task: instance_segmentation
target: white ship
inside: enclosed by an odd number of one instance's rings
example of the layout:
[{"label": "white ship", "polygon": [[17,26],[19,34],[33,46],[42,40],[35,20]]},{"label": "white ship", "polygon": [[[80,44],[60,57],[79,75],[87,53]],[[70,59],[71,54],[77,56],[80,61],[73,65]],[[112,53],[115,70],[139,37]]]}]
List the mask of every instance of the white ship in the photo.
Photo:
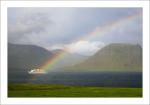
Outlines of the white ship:
[{"label": "white ship", "polygon": [[44,70],[40,69],[33,69],[27,72],[30,74],[45,74],[46,72]]}]

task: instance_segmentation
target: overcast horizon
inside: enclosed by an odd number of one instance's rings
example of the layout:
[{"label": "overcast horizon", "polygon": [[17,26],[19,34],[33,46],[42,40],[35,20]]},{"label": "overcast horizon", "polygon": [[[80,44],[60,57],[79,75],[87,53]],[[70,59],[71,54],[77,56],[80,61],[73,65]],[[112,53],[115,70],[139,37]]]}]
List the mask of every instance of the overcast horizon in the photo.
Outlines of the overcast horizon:
[{"label": "overcast horizon", "polygon": [[[112,43],[125,43],[138,44],[142,45],[142,15],[137,15],[130,21],[125,20],[126,17],[133,16],[137,14],[142,14],[142,8],[8,8],[8,42],[18,44],[28,44],[40,46],[49,50],[69,48],[71,53],[76,53],[84,55],[91,55],[97,52],[101,48],[106,45]],[[112,25],[113,23],[118,25]]]}]

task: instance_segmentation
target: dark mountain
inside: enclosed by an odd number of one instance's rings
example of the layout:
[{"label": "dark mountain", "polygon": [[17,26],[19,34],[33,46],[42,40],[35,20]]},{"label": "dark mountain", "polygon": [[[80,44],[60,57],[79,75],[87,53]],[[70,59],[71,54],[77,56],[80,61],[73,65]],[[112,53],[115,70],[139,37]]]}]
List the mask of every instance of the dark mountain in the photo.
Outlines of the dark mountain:
[{"label": "dark mountain", "polygon": [[[43,63],[47,60],[51,58],[53,55],[52,53],[45,49],[44,48],[32,45],[24,45],[10,44],[9,42],[8,47],[8,64],[9,72],[14,72],[15,70],[29,70],[35,68],[37,68]],[[18,71],[20,72],[22,71]]]},{"label": "dark mountain", "polygon": [[49,59],[53,57],[58,55],[60,53],[65,53],[62,59],[61,59],[53,66],[53,70],[54,69],[60,68],[68,66],[72,66],[76,64],[80,63],[89,57],[85,56],[84,56],[77,54],[73,54],[66,52],[67,51],[56,49],[58,50],[49,51],[41,47],[40,47],[33,45],[26,45],[10,44],[9,42],[8,47],[8,64],[9,72],[15,72],[13,71],[19,72],[26,71],[24,72],[31,70],[29,69],[38,68],[45,62]]},{"label": "dark mountain", "polygon": [[124,71],[122,72],[129,71],[133,71],[131,72],[138,71],[142,71],[142,50],[141,46],[137,45],[127,44],[110,44],[103,48],[94,55],[88,59],[86,61],[79,64],[75,66],[69,67],[71,68],[65,68],[72,71]]}]

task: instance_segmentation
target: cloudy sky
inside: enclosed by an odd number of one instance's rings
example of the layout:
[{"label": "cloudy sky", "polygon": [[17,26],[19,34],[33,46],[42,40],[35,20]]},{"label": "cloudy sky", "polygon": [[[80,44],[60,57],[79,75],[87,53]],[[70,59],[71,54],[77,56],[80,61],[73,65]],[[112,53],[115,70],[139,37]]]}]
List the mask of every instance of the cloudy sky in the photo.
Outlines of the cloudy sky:
[{"label": "cloudy sky", "polygon": [[86,55],[92,55],[101,48],[106,45],[110,43],[127,43],[138,44],[142,45],[142,8],[8,8],[8,42],[18,44],[28,44],[37,45],[45,48],[49,50],[58,49],[69,48],[71,53],[76,53]]}]

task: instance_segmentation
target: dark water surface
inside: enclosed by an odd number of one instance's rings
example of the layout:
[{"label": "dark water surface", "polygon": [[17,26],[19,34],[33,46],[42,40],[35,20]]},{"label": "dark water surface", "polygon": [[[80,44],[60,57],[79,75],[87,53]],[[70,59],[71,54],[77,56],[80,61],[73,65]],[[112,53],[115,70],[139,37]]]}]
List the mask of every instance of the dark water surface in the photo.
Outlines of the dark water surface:
[{"label": "dark water surface", "polygon": [[78,73],[64,72],[51,72],[51,73],[40,75],[33,75],[25,73],[9,73],[8,76],[8,82],[11,83],[26,83],[43,84],[59,84],[70,85],[87,86],[91,86],[108,87],[142,87],[142,73],[140,72],[82,72]]}]

